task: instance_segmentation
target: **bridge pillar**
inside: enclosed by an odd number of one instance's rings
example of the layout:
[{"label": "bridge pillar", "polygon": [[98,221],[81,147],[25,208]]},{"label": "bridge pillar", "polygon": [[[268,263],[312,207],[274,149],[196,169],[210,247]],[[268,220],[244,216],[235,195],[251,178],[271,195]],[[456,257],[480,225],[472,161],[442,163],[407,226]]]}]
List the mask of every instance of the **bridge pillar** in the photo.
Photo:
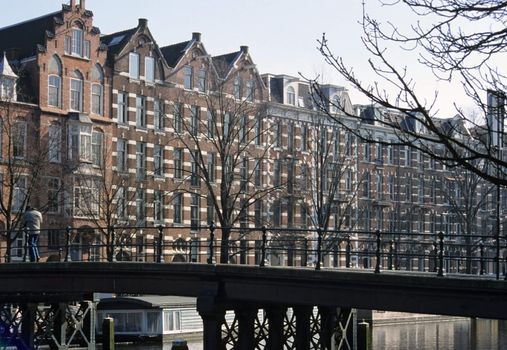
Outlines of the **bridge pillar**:
[{"label": "bridge pillar", "polygon": [[37,308],[37,304],[29,303],[20,305],[22,315],[21,332],[21,340],[24,344],[20,345],[19,349],[25,349],[23,346],[26,346],[26,349],[35,349],[35,325]]},{"label": "bridge pillar", "polygon": [[268,322],[268,338],[266,344],[266,350],[275,350],[282,349],[284,344],[284,320],[287,309],[284,307],[280,307],[272,306],[265,309]]},{"label": "bridge pillar", "polygon": [[222,325],[225,315],[225,308],[216,301],[216,296],[211,293],[205,293],[197,298],[197,309],[203,321],[203,350],[226,350],[222,341],[221,331]]},{"label": "bridge pillar", "polygon": [[235,313],[238,320],[238,328],[239,332],[238,336],[239,350],[249,350],[254,349],[254,345],[255,331],[254,327],[255,325],[255,318],[257,314],[257,308],[243,307],[241,308],[235,309]]},{"label": "bridge pillar", "polygon": [[295,340],[296,350],[310,350],[310,340],[311,336],[310,327],[310,317],[314,308],[310,306],[297,306],[293,308],[296,318],[296,329]]}]

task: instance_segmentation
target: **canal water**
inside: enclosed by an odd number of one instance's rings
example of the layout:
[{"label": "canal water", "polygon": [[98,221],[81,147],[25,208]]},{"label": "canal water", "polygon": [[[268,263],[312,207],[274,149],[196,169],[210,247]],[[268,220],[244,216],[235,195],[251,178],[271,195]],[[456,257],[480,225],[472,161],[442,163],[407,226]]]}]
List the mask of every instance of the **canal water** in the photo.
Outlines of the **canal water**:
[{"label": "canal water", "polygon": [[[392,324],[373,327],[372,344],[372,350],[502,350],[507,349],[507,321],[485,320],[455,319],[447,321],[435,321],[412,324]],[[117,345],[116,350],[171,350],[171,343],[163,346],[127,346]],[[188,344],[190,350],[202,350],[202,343],[196,342]]]}]

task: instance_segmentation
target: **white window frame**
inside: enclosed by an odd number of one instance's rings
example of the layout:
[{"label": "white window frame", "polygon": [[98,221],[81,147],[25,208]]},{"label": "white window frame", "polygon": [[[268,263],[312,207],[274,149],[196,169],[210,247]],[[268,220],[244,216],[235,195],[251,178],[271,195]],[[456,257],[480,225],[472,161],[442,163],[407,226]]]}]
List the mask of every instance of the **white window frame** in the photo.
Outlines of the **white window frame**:
[{"label": "white window frame", "polygon": [[60,125],[55,124],[51,124],[48,128],[48,158],[49,162],[54,163],[61,163],[61,157],[62,133],[62,129]]},{"label": "white window frame", "polygon": [[145,78],[146,82],[150,83],[154,83],[155,81],[155,61],[154,57],[151,57],[147,56],[146,58],[145,56]]},{"label": "white window frame", "polygon": [[139,79],[140,75],[140,56],[139,54],[134,52],[130,52],[129,55],[129,77],[133,79]]}]

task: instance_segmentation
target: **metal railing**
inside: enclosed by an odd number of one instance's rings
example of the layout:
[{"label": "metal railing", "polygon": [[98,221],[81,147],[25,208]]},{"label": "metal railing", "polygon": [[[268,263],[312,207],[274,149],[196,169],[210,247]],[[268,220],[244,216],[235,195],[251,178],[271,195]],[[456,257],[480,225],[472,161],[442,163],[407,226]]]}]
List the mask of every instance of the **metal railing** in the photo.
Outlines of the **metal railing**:
[{"label": "metal railing", "polygon": [[[86,261],[116,262],[129,261],[162,263],[185,262],[208,264],[224,262],[233,264],[310,267],[317,269],[333,268],[366,269],[378,274],[384,270],[397,271],[415,271],[431,273],[441,276],[448,274],[467,274],[507,278],[507,240],[493,236],[433,233],[382,232],[294,229],[219,227],[212,224],[207,227],[167,227],[161,226],[131,227],[73,228],[41,230],[38,246],[42,261],[53,262]],[[29,231],[19,230],[1,233],[0,246],[0,261],[25,262],[30,260]],[[6,239],[11,236],[10,249],[7,249]],[[223,240],[224,233],[228,233],[229,239]]]}]

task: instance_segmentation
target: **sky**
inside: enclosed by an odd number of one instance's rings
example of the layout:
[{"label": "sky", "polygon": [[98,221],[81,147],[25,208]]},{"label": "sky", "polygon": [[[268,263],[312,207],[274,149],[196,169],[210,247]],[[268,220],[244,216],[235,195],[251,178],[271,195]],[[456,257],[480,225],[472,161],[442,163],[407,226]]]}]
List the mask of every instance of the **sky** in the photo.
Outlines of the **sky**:
[{"label": "sky", "polygon": [[[137,26],[138,18],[148,18],[148,25],[158,45],[163,46],[189,40],[192,32],[202,32],[202,40],[209,54],[214,56],[239,50],[240,45],[247,45],[260,73],[284,74],[312,78],[318,77],[322,82],[345,86],[350,89],[352,103],[369,103],[362,96],[351,88],[332,68],[327,65],[317,49],[317,40],[325,33],[334,52],[345,60],[364,81],[373,82],[377,79],[371,72],[368,65],[368,56],[361,42],[362,29],[359,23],[362,13],[362,0],[189,0],[185,1],[163,0],[86,0],[86,8],[94,12],[94,25],[106,34]],[[449,117],[455,114],[452,103],[466,104],[456,87],[435,80],[428,72],[422,71],[416,61],[416,57],[405,55],[393,55],[396,64],[406,65],[413,76],[422,95],[431,100],[435,90],[439,90],[438,114],[443,117]],[[3,4],[0,14],[0,28],[59,10],[69,0],[22,0],[15,2],[17,6],[5,6],[6,0],[1,0]],[[380,8],[377,0],[364,0],[370,12],[382,19],[387,16],[394,19],[401,25],[409,25],[412,19],[411,15],[398,7]]]}]

